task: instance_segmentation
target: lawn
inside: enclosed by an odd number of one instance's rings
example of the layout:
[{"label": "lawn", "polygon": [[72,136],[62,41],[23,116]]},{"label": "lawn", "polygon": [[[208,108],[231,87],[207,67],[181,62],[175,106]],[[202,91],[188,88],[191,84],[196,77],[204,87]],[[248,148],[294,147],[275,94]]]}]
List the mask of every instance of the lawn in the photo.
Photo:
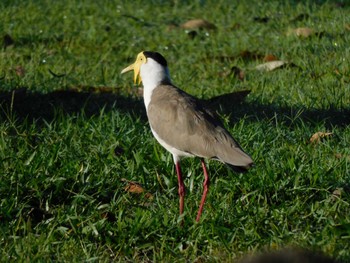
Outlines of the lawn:
[{"label": "lawn", "polygon": [[[350,34],[350,5],[345,1],[194,1],[40,1],[3,0],[0,6],[0,262],[38,261],[141,262],[234,262],[249,254],[298,246],[345,262],[350,262]],[[236,174],[217,161],[207,161],[211,183],[201,222],[196,223],[195,219],[202,191],[203,176],[199,159],[183,159],[182,164],[187,192],[182,227],[178,209],[177,179],[171,155],[156,142],[150,131],[139,87],[133,85],[132,74],[119,75],[121,70],[133,62],[137,54],[143,50],[158,51],[166,57],[174,84],[202,100],[221,115],[223,123],[255,161],[255,166],[246,174]],[[284,65],[271,71],[260,70],[256,67],[274,60],[282,61]],[[212,24],[202,23],[200,28],[184,28],[183,24],[193,19],[204,19]]]}]

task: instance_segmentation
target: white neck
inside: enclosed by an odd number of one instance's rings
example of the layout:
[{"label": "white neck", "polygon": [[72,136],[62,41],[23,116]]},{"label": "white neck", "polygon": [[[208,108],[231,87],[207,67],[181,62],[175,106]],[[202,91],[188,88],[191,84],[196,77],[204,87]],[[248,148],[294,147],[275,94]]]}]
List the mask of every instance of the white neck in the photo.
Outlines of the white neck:
[{"label": "white neck", "polygon": [[147,111],[148,105],[150,102],[153,90],[160,84],[165,81],[169,82],[170,84],[170,78],[169,71],[167,67],[165,68],[158,63],[156,62],[152,59],[148,58],[146,64],[141,65],[140,72],[141,77],[144,89],[143,93],[144,101]]}]

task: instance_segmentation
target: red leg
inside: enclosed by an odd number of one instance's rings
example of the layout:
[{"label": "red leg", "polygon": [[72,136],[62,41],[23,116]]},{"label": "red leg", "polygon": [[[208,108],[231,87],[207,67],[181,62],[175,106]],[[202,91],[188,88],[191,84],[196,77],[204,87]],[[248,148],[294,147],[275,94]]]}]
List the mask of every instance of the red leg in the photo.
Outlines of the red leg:
[{"label": "red leg", "polygon": [[183,181],[181,170],[180,163],[179,161],[175,161],[177,162],[175,163],[178,180],[178,192],[180,199],[180,215],[184,214],[183,213],[184,207],[184,205],[185,187]]},{"label": "red leg", "polygon": [[203,194],[202,196],[200,205],[197,216],[196,221],[199,222],[204,206],[204,205],[206,198],[207,193],[209,188],[209,178],[205,164],[204,160],[202,158],[201,162],[204,174],[205,180],[204,178],[203,189]]}]

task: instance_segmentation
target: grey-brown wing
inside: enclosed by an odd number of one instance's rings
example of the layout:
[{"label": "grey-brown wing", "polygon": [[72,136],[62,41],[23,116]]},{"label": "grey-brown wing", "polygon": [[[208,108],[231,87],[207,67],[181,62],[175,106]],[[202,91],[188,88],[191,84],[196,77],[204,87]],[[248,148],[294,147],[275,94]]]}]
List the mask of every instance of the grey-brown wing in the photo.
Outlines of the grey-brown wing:
[{"label": "grey-brown wing", "polygon": [[151,127],[158,135],[161,138],[169,144],[174,146],[178,149],[201,157],[218,159],[226,163],[236,166],[249,166],[252,162],[251,158],[245,153],[242,150],[238,144],[232,137],[213,116],[209,115],[197,102],[195,98],[180,90],[170,85],[163,85],[158,87],[153,91],[151,101],[148,107],[148,116]]}]

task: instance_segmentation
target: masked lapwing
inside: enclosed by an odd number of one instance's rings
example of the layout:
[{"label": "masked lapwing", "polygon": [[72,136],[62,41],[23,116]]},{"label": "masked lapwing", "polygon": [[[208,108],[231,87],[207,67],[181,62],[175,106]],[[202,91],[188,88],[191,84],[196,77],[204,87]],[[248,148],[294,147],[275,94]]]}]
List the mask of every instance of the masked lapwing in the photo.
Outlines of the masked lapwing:
[{"label": "masked lapwing", "polygon": [[143,96],[147,114],[152,133],[159,143],[172,154],[178,178],[178,190],[180,201],[180,216],[184,210],[184,204],[185,188],[179,161],[183,157],[200,157],[204,174],[203,193],[196,219],[198,222],[201,216],[209,186],[209,178],[204,158],[218,160],[226,164],[236,171],[242,172],[248,169],[253,163],[252,158],[246,154],[235,140],[216,117],[204,108],[198,100],[172,84],[166,59],[162,55],[157,52],[144,51],[139,53],[134,63],[121,71],[122,74],[129,71],[134,71],[134,84],[143,82]]}]

